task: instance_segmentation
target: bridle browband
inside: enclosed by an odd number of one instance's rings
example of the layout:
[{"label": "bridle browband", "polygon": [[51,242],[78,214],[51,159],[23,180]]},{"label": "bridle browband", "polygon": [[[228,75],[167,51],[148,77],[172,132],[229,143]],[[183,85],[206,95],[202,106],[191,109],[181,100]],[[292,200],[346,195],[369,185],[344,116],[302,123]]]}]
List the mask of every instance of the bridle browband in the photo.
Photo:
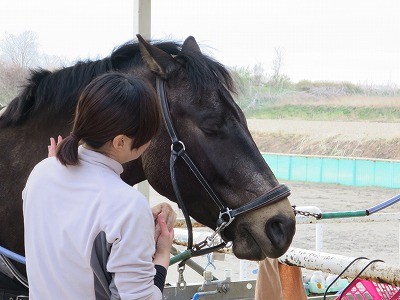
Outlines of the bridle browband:
[{"label": "bridle browband", "polygon": [[[185,206],[177,183],[175,171],[175,164],[178,158],[182,158],[187,165],[209,195],[213,201],[219,208],[219,217],[216,222],[216,227],[219,234],[238,216],[286,198],[290,195],[290,190],[286,185],[280,184],[269,191],[265,194],[251,201],[236,209],[232,209],[225,205],[224,203],[212,188],[199,170],[189,156],[182,141],[178,137],[173,124],[166,93],[165,81],[157,76],[156,81],[156,87],[160,100],[164,122],[172,143],[171,145],[170,168],[171,179],[174,192],[176,197],[177,203],[182,211],[187,225],[188,233],[188,249],[193,249],[193,239],[192,226],[188,212]],[[225,243],[221,243],[218,248],[225,246]],[[202,249],[200,252],[205,252]]]}]

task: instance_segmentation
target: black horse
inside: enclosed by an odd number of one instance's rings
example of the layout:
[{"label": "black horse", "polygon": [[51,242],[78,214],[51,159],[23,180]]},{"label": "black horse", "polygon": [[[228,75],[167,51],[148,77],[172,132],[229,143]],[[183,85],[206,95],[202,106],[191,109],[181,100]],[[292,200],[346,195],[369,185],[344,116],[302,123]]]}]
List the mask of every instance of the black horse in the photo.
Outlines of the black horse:
[{"label": "black horse", "polygon": [[[101,60],[82,62],[56,71],[38,70],[32,72],[28,82],[21,92],[1,113],[0,122],[0,245],[22,255],[24,251],[21,193],[28,176],[34,165],[47,156],[48,138],[60,134],[64,136],[69,134],[78,97],[83,88],[96,76],[112,70],[146,78],[156,86],[156,78],[164,80],[171,115],[177,134],[184,142],[187,151],[214,191],[228,207],[235,209],[266,193],[278,185],[276,178],[262,157],[249,132],[244,115],[233,99],[234,85],[230,74],[223,65],[202,54],[198,45],[193,37],[188,37],[183,44],[172,42],[149,43],[141,39],[137,42],[125,44],[114,51],[111,56]],[[295,230],[294,214],[288,199],[284,199],[239,216],[224,230],[224,239],[233,241],[233,251],[237,257],[252,260],[263,260],[266,256],[278,257],[286,251],[292,240]],[[176,203],[169,172],[170,138],[164,125],[141,158],[124,166],[123,180],[132,185],[147,179],[154,189]],[[194,219],[214,229],[220,212],[218,208],[190,170],[183,162],[178,162],[176,168],[177,180],[188,212]],[[24,272],[24,266],[19,266],[20,271]],[[53,220],[47,220],[50,227]],[[47,247],[44,239],[42,247]]]}]

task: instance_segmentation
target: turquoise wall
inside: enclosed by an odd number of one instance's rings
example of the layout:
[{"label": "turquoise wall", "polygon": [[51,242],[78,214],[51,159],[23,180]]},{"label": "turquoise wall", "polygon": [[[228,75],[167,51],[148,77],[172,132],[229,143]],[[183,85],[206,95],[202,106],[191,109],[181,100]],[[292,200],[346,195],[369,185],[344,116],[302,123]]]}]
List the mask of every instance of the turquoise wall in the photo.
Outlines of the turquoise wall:
[{"label": "turquoise wall", "polygon": [[400,188],[400,161],[378,160],[374,160],[339,157],[322,157],[308,156],[290,155],[263,153],[262,155],[278,179],[300,181],[327,183],[335,183],[354,186],[376,186],[390,188]]}]

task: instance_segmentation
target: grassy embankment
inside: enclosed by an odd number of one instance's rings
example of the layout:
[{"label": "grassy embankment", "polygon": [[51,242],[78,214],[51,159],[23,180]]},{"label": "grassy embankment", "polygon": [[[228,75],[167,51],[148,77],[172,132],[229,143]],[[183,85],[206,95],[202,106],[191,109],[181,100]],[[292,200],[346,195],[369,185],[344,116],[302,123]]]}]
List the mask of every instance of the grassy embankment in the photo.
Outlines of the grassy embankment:
[{"label": "grassy embankment", "polygon": [[249,111],[247,113],[247,118],[268,119],[283,119],[317,121],[355,121],[378,122],[400,122],[400,105],[397,107],[366,107],[344,106],[332,106],[327,103],[324,105],[312,105],[302,104],[294,105],[290,104],[278,105],[272,105]]},{"label": "grassy embankment", "polygon": [[[264,85],[251,89],[252,95],[246,97],[243,92],[239,97],[239,104],[245,112],[247,118],[278,120],[322,121],[376,122],[377,127],[379,122],[400,123],[400,90],[393,87],[365,87],[353,85],[346,83],[317,83],[305,82],[308,84],[291,84],[279,87]],[[333,137],[321,137],[317,134],[305,131],[304,134],[266,133],[252,134],[261,151],[300,154],[359,157],[394,159],[400,159],[400,131],[399,137],[385,138],[356,139],[352,140],[342,138],[340,134]]]},{"label": "grassy embankment", "polygon": [[316,82],[304,81],[294,84],[289,81],[275,83],[271,82],[264,83],[260,82],[256,83],[249,79],[245,80],[241,77],[239,84],[239,104],[249,118],[286,119],[332,121],[361,121],[384,122],[400,122],[400,89],[393,85],[381,86],[369,86],[357,85],[346,82]]}]

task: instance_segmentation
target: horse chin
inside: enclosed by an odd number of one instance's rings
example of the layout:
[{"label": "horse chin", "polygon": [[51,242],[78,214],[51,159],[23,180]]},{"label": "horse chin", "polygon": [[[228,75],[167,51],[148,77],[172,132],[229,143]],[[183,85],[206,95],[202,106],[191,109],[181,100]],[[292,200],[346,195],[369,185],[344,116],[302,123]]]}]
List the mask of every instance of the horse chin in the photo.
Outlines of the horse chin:
[{"label": "horse chin", "polygon": [[263,260],[267,257],[272,258],[277,258],[284,254],[287,250],[289,246],[282,248],[278,249],[274,247],[269,239],[265,236],[261,239],[256,237],[258,236],[253,233],[248,229],[246,225],[240,225],[236,228],[234,237],[232,241],[234,246],[232,246],[233,252],[237,258],[242,259],[255,261],[259,261]]},{"label": "horse chin", "polygon": [[259,261],[263,260],[266,258],[266,254],[263,252],[261,248],[255,240],[250,234],[245,235],[247,236],[238,237],[233,240],[233,247],[232,245],[233,252],[237,258],[241,259]]}]

